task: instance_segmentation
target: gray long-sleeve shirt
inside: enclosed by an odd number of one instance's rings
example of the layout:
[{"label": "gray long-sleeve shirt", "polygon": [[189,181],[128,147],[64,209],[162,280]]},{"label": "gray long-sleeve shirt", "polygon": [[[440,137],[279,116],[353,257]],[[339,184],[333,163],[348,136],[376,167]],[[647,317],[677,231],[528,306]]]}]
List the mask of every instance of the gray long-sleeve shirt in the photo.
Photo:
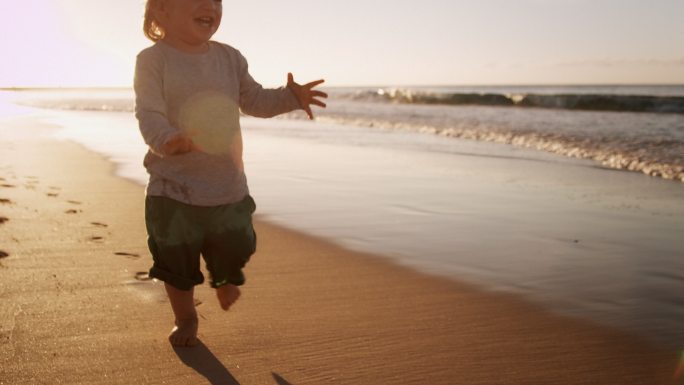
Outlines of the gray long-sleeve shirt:
[{"label": "gray long-sleeve shirt", "polygon": [[[185,53],[161,41],[139,53],[136,65],[134,87],[136,95],[135,111],[142,135],[149,148],[143,163],[150,176],[146,191],[148,196],[163,196],[196,206],[212,206],[238,202],[249,192],[242,160],[242,140],[239,118],[240,109],[247,114],[265,118],[292,111],[300,107],[295,95],[287,88],[265,89],[250,76],[246,60],[239,51],[225,44],[210,41],[208,51],[200,54]],[[163,145],[171,138],[182,133],[189,136],[202,152],[195,151],[179,155],[171,155],[163,153]]]}]

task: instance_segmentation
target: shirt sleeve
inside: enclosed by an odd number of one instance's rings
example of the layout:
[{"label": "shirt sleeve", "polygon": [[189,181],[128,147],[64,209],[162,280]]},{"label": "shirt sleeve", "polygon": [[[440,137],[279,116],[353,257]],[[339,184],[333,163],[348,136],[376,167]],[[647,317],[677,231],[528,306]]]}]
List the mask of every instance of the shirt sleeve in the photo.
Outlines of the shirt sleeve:
[{"label": "shirt sleeve", "polygon": [[238,58],[239,72],[238,72],[240,87],[240,108],[246,114],[262,118],[269,118],[281,114],[293,111],[301,108],[301,107],[296,97],[289,88],[283,87],[272,89],[265,89],[257,82],[252,77],[249,73],[247,61],[242,54],[237,52]]},{"label": "shirt sleeve", "polygon": [[134,87],[136,98],[135,113],[143,139],[153,153],[160,156],[165,156],[162,147],[168,140],[175,136],[180,135],[182,131],[170,125],[167,115],[167,110],[163,92],[163,57],[150,50],[142,51],[137,57],[134,81]]}]

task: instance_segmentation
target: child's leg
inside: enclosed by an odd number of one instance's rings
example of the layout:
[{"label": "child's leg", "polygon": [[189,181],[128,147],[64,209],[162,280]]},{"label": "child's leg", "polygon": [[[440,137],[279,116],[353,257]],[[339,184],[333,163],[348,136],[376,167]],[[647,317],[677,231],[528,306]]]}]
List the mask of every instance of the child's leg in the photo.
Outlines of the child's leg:
[{"label": "child's leg", "polygon": [[175,317],[175,326],[169,336],[169,341],[175,346],[192,346],[197,344],[197,333],[198,323],[193,298],[194,286],[202,283],[204,278],[200,270],[200,251],[203,240],[203,234],[198,229],[197,218],[201,216],[202,208],[188,205],[164,197],[148,196],[146,200],[146,209],[145,216],[148,235],[148,244],[153,257],[154,264],[150,270],[150,276],[165,282],[165,286]]},{"label": "child's leg", "polygon": [[256,208],[252,196],[247,196],[241,202],[220,206],[214,208],[206,230],[202,252],[212,279],[211,286],[215,289],[221,308],[226,311],[235,303],[240,296],[240,289],[237,287],[245,283],[245,278],[242,270],[256,249],[256,234],[252,225],[252,214]]},{"label": "child's leg", "polygon": [[165,282],[165,288],[167,292],[175,318],[175,326],[169,336],[169,340],[173,346],[182,347],[198,345],[197,333],[198,327],[198,319],[194,302],[194,288],[187,291],[178,289]]}]

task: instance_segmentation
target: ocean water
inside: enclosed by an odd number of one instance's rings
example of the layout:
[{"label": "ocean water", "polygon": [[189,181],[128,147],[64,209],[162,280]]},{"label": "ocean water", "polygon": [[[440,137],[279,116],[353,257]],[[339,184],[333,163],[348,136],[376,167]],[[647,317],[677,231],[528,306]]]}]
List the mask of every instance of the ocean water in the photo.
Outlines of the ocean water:
[{"label": "ocean water", "polygon": [[[684,290],[684,196],[682,179],[661,170],[681,170],[684,138],[684,114],[670,111],[612,111],[508,105],[492,105],[393,100],[384,96],[390,89],[330,89],[329,110],[319,112],[318,122],[307,122],[299,112],[271,121],[243,117],[246,168],[252,193],[258,200],[258,215],[267,220],[333,240],[348,248],[377,253],[416,270],[474,283],[484,288],[521,294],[558,312],[625,329],[663,345],[684,347],[684,311],[681,294]],[[145,149],[132,113],[133,103],[131,90],[43,90],[0,93],[0,114],[34,113],[39,119],[62,127],[56,134],[59,138],[73,140],[103,154],[118,165],[118,174],[144,185],[147,176],[141,165]],[[430,95],[498,94],[503,95],[644,95],[669,98],[684,95],[683,87],[551,88],[419,88],[409,92]],[[661,164],[657,172],[614,165],[587,154],[630,154],[630,148],[645,165]],[[8,104],[8,99],[20,105],[40,106],[40,110]]]},{"label": "ocean water", "polygon": [[[560,154],[564,156],[593,160],[602,166],[639,172],[666,179],[684,181],[684,85],[678,86],[575,86],[455,87],[369,88],[332,88],[327,90],[331,97],[328,109],[318,112],[318,121],[397,131],[412,131],[473,140],[495,142]],[[24,99],[23,103],[36,106],[61,109],[132,112],[134,106],[132,90],[73,90],[68,92],[51,90],[15,95]],[[305,119],[302,113],[292,113],[280,118]]]}]

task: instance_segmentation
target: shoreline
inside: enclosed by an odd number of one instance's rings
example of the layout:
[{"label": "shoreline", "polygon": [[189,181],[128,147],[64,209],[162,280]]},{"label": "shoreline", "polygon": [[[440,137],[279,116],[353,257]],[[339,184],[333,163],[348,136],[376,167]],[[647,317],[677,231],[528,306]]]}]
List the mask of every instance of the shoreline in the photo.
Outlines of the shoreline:
[{"label": "shoreline", "polygon": [[[676,348],[684,346],[684,336],[678,325],[684,321],[684,315],[674,306],[683,281],[668,272],[681,270],[684,244],[679,235],[684,228],[684,207],[679,204],[684,195],[677,183],[591,166],[588,162],[493,144],[454,140],[441,149],[445,142],[418,134],[368,134],[364,129],[245,118],[245,138],[249,143],[245,156],[252,193],[258,201],[257,218],[307,234],[328,239],[345,248],[380,255],[387,260],[418,271],[472,284],[487,290],[514,293],[561,314],[586,319],[646,337],[653,342]],[[147,176],[138,159],[145,150],[131,116],[119,113],[78,112],[45,113],[44,121],[61,126],[56,137],[79,143],[116,165],[115,174],[144,186]],[[365,141],[357,144],[335,143],[346,135],[361,136]],[[114,137],[108,134],[110,130],[119,131]]]},{"label": "shoreline", "polygon": [[[684,323],[684,313],[675,307],[684,279],[670,272],[684,270],[684,240],[679,236],[684,229],[683,191],[678,183],[594,166],[590,162],[490,143],[440,139],[422,134],[369,132],[361,128],[311,124],[296,121],[245,119],[246,159],[251,191],[258,201],[257,216],[272,223],[331,240],[344,248],[381,255],[393,262],[421,272],[467,282],[488,290],[515,293],[564,315],[583,318],[649,338],[653,342],[676,348],[684,347],[684,335],[678,324]],[[60,126],[54,137],[79,143],[117,165],[115,174],[144,186],[148,176],[139,164],[145,149],[131,115],[115,113],[40,110],[41,120]],[[346,143],[345,137],[364,138],[360,142]]]},{"label": "shoreline", "polygon": [[[318,116],[322,122],[385,130],[418,132],[424,134],[498,144],[574,159],[591,161],[600,167],[637,173],[659,179],[684,182],[683,160],[675,155],[682,150],[681,135],[677,134],[675,119],[681,121],[682,112],[622,111],[583,109],[560,109],[530,106],[524,107],[513,107],[536,112],[522,121],[513,120],[514,124],[510,127],[493,117],[501,114],[500,106],[464,104],[451,105],[377,102],[374,107],[379,111],[386,110],[377,116],[361,111],[349,114],[348,99],[351,95],[343,92],[341,97],[326,110],[319,111]],[[103,94],[133,92],[126,88],[74,89],[57,89],[34,90],[34,94],[59,92],[60,97],[50,96],[27,102],[27,106],[67,111],[116,112],[126,112],[132,114],[133,104],[131,97],[111,96],[87,101],[77,95],[69,100],[68,93],[90,92]],[[561,118],[566,122],[570,120],[581,120],[580,126],[564,130],[562,124],[553,130],[527,128],[539,125],[538,119],[545,120],[560,114],[572,114],[573,119]],[[446,107],[479,109],[475,115],[463,111],[452,116],[453,125],[432,117],[447,114]],[[650,125],[671,131],[665,136],[639,130]],[[302,113],[290,113],[277,119],[303,121],[307,120]],[[632,96],[638,98],[668,98],[653,89],[653,95]],[[584,126],[598,125],[594,134],[582,134]],[[398,105],[409,110],[401,114],[395,111]],[[600,125],[601,121],[615,119],[617,123]],[[617,98],[626,96],[614,90],[615,94],[607,94]],[[683,96],[669,95],[670,99],[684,100]],[[571,97],[584,94],[566,95],[562,93],[555,97]],[[19,95],[23,91],[0,91]],[[636,141],[635,132],[640,132],[641,138]],[[489,94],[475,93],[486,99]],[[377,90],[362,88],[374,94]],[[501,96],[510,97],[509,92],[504,92]],[[511,115],[516,116],[525,113],[520,111]],[[538,86],[520,86],[524,89]],[[604,87],[599,84],[587,87]],[[475,121],[474,125],[462,123]],[[607,96],[598,93],[596,97]],[[480,117],[484,117],[483,121],[478,123]],[[606,118],[605,114],[611,115],[610,119]],[[543,92],[535,96],[544,96]],[[343,107],[335,109],[338,104]],[[670,85],[677,88],[681,85]]]},{"label": "shoreline", "polygon": [[114,165],[73,143],[35,136],[40,124],[30,118],[0,119],[0,169],[5,186],[0,189],[1,198],[10,200],[0,207],[5,218],[0,239],[8,257],[0,259],[0,293],[3,305],[0,314],[0,378],[13,384],[49,383],[192,383],[204,380],[247,385],[270,383],[310,384],[333,383],[347,384],[452,383],[489,384],[504,380],[509,384],[570,384],[579,383],[664,384],[670,382],[679,358],[674,351],[660,349],[634,336],[584,321],[559,316],[512,295],[484,292],[468,285],[420,273],[390,263],[375,255],[350,251],[320,239],[256,220],[261,245],[247,268],[248,281],[243,296],[231,313],[221,312],[208,286],[198,287],[201,339],[205,344],[194,350],[173,351],[165,340],[172,318],[161,286],[138,275],[150,268],[142,217],[143,188],[113,175]]}]

